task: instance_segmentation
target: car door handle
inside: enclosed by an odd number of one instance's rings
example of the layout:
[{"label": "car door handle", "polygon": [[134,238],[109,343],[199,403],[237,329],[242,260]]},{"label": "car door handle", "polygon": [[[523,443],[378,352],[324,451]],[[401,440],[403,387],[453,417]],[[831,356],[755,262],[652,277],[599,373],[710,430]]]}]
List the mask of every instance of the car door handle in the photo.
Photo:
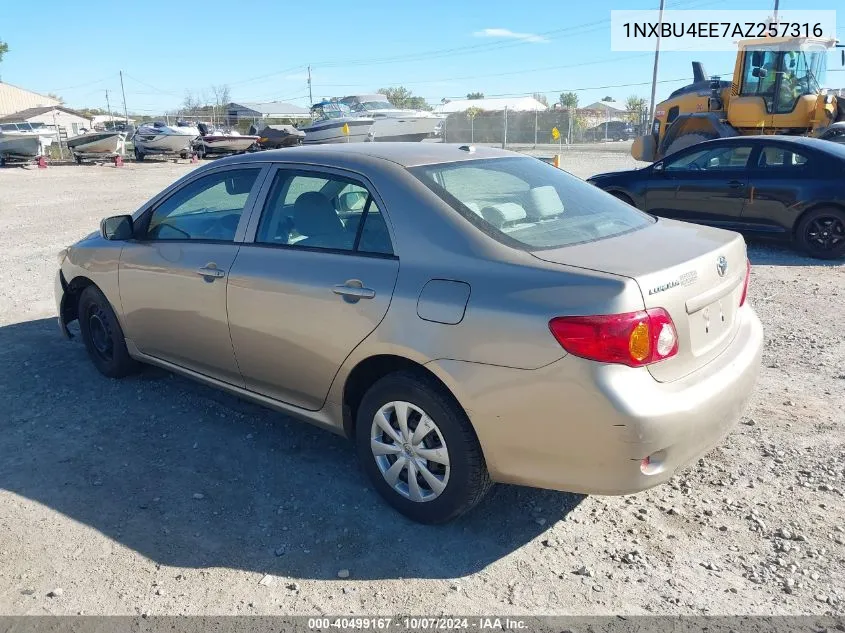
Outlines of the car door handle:
[{"label": "car door handle", "polygon": [[198,269],[196,273],[206,278],[221,278],[225,276],[226,272],[215,267],[206,266]]},{"label": "car door handle", "polygon": [[332,290],[336,294],[350,300],[356,301],[360,299],[370,299],[374,298],[376,294],[374,290],[370,288],[363,287],[363,284],[359,285],[361,282],[353,283],[358,280],[351,280],[345,284],[339,285],[335,285]]},{"label": "car door handle", "polygon": [[732,180],[727,183],[730,188],[742,188],[746,186],[744,181],[734,180]]}]

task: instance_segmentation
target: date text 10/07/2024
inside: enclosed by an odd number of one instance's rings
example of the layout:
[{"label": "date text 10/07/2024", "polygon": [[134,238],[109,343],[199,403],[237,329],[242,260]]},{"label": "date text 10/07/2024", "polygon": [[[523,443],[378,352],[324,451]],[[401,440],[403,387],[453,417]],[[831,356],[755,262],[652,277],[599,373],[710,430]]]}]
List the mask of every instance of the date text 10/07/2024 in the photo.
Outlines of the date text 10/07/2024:
[{"label": "date text 10/07/2024", "polygon": [[324,617],[308,618],[308,628],[315,631],[336,630],[369,630],[396,631],[412,631],[429,630],[433,631],[464,630],[521,630],[527,628],[527,623],[517,618],[482,617],[476,618],[454,617],[346,617],[340,618]]}]

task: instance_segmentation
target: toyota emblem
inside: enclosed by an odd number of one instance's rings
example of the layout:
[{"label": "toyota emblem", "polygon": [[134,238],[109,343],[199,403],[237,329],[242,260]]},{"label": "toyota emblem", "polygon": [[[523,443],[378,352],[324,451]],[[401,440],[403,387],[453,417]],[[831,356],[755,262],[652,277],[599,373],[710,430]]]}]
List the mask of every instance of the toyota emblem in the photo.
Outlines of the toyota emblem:
[{"label": "toyota emblem", "polygon": [[728,267],[728,262],[726,256],[719,256],[717,262],[717,271],[720,277],[724,277],[727,271]]}]

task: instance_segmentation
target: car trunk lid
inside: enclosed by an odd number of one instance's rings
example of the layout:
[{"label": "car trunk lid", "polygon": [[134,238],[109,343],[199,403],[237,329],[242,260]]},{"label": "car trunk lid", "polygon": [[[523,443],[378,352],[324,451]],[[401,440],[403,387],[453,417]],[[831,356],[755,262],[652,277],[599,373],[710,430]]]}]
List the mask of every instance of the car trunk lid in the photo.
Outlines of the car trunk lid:
[{"label": "car trunk lid", "polygon": [[639,285],[645,308],[663,308],[669,313],[675,325],[679,340],[679,349],[677,355],[647,367],[656,380],[666,382],[682,378],[715,358],[730,344],[739,326],[737,317],[746,273],[746,251],[744,239],[737,233],[663,219],[645,228],[603,240],[555,249],[533,251],[534,256],[545,261],[589,269],[631,278]]}]

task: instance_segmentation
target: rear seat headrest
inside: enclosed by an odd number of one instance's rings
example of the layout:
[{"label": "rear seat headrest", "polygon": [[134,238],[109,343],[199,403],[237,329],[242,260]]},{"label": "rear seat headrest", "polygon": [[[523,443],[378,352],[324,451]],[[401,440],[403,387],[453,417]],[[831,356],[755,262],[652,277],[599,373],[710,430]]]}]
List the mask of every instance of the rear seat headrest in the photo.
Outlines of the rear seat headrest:
[{"label": "rear seat headrest", "polygon": [[499,203],[501,204],[490,205],[483,208],[481,212],[483,218],[495,226],[500,227],[509,222],[513,222],[527,218],[526,210],[521,206],[515,203]]},{"label": "rear seat headrest", "polygon": [[531,188],[529,194],[532,211],[540,218],[558,215],[564,212],[564,205],[554,186],[548,185]]}]

